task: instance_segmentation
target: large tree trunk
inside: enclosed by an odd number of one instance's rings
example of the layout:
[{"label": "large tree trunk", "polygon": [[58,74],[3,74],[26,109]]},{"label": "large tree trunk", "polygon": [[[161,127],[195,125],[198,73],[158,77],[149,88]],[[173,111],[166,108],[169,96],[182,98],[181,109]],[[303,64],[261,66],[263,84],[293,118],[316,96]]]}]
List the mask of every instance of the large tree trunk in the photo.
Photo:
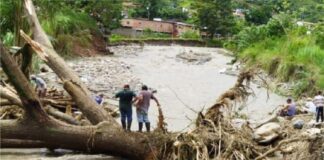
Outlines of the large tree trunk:
[{"label": "large tree trunk", "polygon": [[53,145],[40,141],[36,140],[30,140],[12,139],[2,139],[1,137],[0,142],[1,148],[46,148],[58,148],[58,146]]},{"label": "large tree trunk", "polygon": [[46,122],[41,125],[32,121],[4,120],[0,121],[1,129],[1,139],[5,138],[8,139],[18,139],[39,140],[46,143],[46,145],[75,150],[98,153],[104,153],[126,157],[133,159],[144,159],[154,152],[154,144],[152,144],[152,149],[148,144],[149,139],[142,134],[136,133],[128,133],[123,131],[119,128],[111,127],[109,123],[103,122],[95,126],[73,126],[59,123],[52,120]]},{"label": "large tree trunk", "polygon": [[[113,117],[108,114],[105,110],[97,105],[91,97],[90,92],[77,75],[64,61],[56,52],[47,36],[43,30],[38,20],[36,12],[33,4],[31,0],[25,0],[24,6],[29,23],[33,32],[33,39],[35,40],[30,39],[27,35],[22,32],[21,33],[23,37],[31,46],[34,50],[49,67],[54,71],[63,82],[70,82],[70,86],[67,90],[71,95],[75,99],[82,99],[82,102],[77,104],[79,108],[89,120],[93,124],[97,124],[103,121],[109,121],[113,124],[118,125],[113,119]],[[77,89],[78,93],[74,93]]]}]

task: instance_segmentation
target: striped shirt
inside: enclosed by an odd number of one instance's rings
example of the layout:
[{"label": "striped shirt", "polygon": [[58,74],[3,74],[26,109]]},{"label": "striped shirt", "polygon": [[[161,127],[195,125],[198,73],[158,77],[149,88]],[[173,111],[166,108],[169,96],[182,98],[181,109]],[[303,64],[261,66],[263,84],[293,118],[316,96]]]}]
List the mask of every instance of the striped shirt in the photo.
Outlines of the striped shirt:
[{"label": "striped shirt", "polygon": [[318,95],[316,96],[315,96],[313,101],[316,107],[324,107],[324,97],[322,95]]}]

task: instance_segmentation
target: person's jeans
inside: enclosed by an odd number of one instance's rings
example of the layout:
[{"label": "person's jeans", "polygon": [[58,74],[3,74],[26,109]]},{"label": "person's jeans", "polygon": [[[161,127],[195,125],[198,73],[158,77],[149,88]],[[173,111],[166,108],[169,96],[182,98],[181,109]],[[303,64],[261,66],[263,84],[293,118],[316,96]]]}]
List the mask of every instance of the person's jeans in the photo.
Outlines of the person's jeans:
[{"label": "person's jeans", "polygon": [[139,123],[149,123],[148,114],[148,112],[142,110],[138,110],[136,111],[137,113],[137,118]]},{"label": "person's jeans", "polygon": [[323,122],[324,120],[323,106],[319,107],[317,107],[316,110],[316,122],[319,122],[319,118],[321,117],[321,122]]},{"label": "person's jeans", "polygon": [[127,124],[130,124],[132,121],[132,109],[120,109],[121,117],[121,122],[124,123],[126,122],[126,118],[127,120]]}]

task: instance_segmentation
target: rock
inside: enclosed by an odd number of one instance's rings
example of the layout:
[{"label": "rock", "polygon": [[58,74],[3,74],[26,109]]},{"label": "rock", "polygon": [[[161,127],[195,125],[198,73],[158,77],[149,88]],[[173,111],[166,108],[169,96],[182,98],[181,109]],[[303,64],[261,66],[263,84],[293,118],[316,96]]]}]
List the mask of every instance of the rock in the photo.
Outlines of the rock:
[{"label": "rock", "polygon": [[304,125],[304,121],[300,119],[296,120],[293,122],[293,125],[294,129],[302,129]]},{"label": "rock", "polygon": [[308,129],[301,134],[304,136],[306,136],[310,138],[314,138],[321,133],[321,129],[315,128],[312,128]]},{"label": "rock", "polygon": [[211,54],[197,53],[195,53],[190,50],[188,54],[186,51],[185,51],[176,55],[177,58],[187,63],[191,63],[199,65],[203,64],[211,60],[212,58]]},{"label": "rock", "polygon": [[309,121],[309,122],[305,124],[305,128],[311,128],[315,127],[316,121],[314,120],[313,120]]},{"label": "rock", "polygon": [[258,143],[262,144],[266,144],[270,143],[274,140],[279,137],[281,128],[279,124],[274,122],[270,122],[263,125],[256,129],[253,134],[253,139]]}]

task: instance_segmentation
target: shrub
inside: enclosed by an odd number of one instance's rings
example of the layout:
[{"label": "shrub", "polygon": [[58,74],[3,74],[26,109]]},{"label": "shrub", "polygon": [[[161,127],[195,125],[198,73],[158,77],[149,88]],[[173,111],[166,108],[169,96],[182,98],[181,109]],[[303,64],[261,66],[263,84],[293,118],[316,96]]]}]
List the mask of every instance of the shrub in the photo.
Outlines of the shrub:
[{"label": "shrub", "polygon": [[12,32],[6,32],[6,33],[3,38],[3,44],[7,46],[11,46],[14,45],[14,36]]},{"label": "shrub", "polygon": [[196,31],[189,31],[191,30],[184,32],[180,35],[180,38],[189,39],[200,39],[200,36],[198,32]]}]

